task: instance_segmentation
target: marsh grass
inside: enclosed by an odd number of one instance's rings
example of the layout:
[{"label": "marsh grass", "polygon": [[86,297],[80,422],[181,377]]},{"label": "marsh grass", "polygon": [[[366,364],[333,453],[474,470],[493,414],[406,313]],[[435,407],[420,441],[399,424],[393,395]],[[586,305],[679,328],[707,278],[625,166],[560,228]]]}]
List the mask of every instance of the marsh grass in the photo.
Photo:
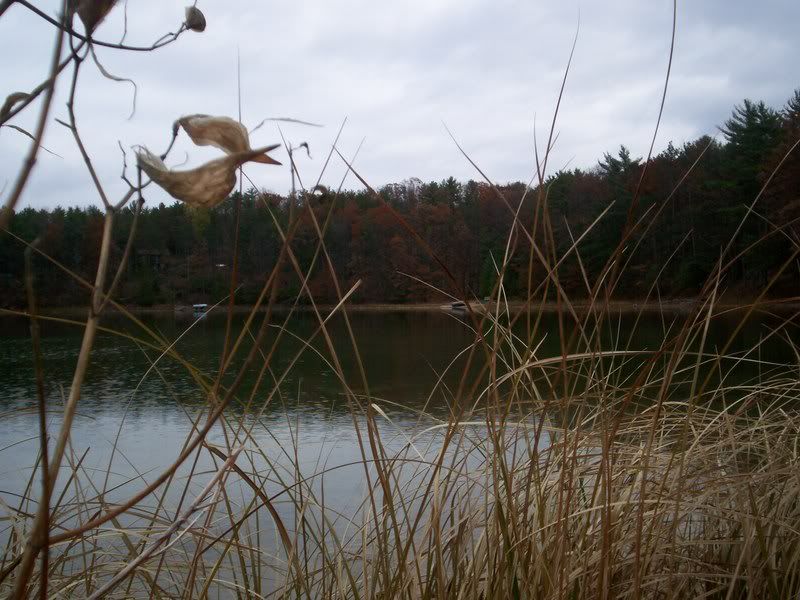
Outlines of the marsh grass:
[{"label": "marsh grass", "polygon": [[[226,362],[218,374],[203,373],[179,355],[175,344],[127,313],[138,334],[119,332],[146,349],[152,364],[142,377],[158,377],[161,360],[178,360],[206,400],[205,409],[185,415],[193,424],[181,458],[159,476],[115,477],[113,454],[105,472],[87,471],[70,444],[48,516],[50,548],[46,579],[35,571],[26,593],[33,595],[45,580],[50,594],[63,597],[128,596],[179,597],[524,597],[547,598],[612,597],[793,597],[798,590],[798,425],[798,364],[771,362],[760,357],[765,342],[781,337],[795,358],[793,315],[772,315],[774,324],[754,347],[729,352],[707,347],[707,332],[726,311],[716,309],[716,287],[691,314],[663,314],[662,345],[651,349],[635,347],[636,336],[599,302],[594,310],[578,314],[563,297],[561,352],[543,355],[540,312],[512,312],[504,302],[501,264],[495,302],[465,317],[463,326],[473,331],[474,343],[462,350],[457,389],[443,372],[429,399],[445,398],[451,415],[444,420],[423,409],[415,428],[392,422],[390,405],[371,395],[366,380],[348,382],[326,326],[335,315],[346,316],[347,293],[331,313],[316,312],[317,325],[281,373],[271,369],[281,336],[290,336],[293,311],[273,313],[272,276],[265,286],[266,312],[250,314],[241,330],[230,329]],[[291,402],[280,385],[304,353],[314,352],[339,378],[361,449],[355,465],[326,465],[322,456],[313,464],[301,464],[297,440],[278,451],[257,441],[274,434],[262,416],[268,405]],[[7,542],[2,561],[2,586],[12,588],[41,495],[37,485],[42,453],[16,506],[7,506]],[[325,493],[325,482],[343,468],[363,469],[363,495],[347,512]],[[257,372],[257,384],[243,397],[235,391],[245,371]],[[221,375],[237,352],[246,356],[224,386]],[[283,257],[301,279],[307,276],[286,243]],[[146,489],[127,501],[132,485]],[[274,332],[269,345],[263,343],[265,328]],[[317,257],[325,257],[325,242],[319,241]],[[744,320],[755,307],[745,307],[739,314]],[[287,408],[287,430],[295,428]],[[739,376],[745,365],[754,377]]]},{"label": "marsh grass", "polygon": [[[0,593],[14,597],[296,598],[791,598],[800,595],[800,489],[798,451],[800,381],[794,315],[773,314],[765,298],[770,286],[738,313],[741,323],[768,315],[772,324],[756,346],[732,351],[735,332],[723,347],[709,347],[708,331],[725,312],[718,307],[725,275],[735,258],[724,248],[695,308],[678,316],[662,312],[663,333],[656,347],[637,347],[636,326],[626,331],[610,307],[627,261],[672,197],[640,215],[632,209],[615,252],[598,277],[583,272],[590,309],[578,312],[559,284],[559,268],[569,258],[582,264],[581,241],[588,232],[575,232],[573,246],[559,254],[552,236],[544,175],[555,134],[556,111],[542,158],[538,156],[533,227],[527,231],[516,218],[497,268],[497,284],[483,311],[416,230],[386,205],[451,282],[444,294],[469,302],[463,324],[474,336],[470,343],[441,375],[428,402],[447,402],[449,416],[423,409],[414,428],[392,421],[391,405],[372,394],[346,307],[359,285],[341,286],[324,242],[338,191],[327,209],[314,205],[287,143],[293,186],[289,222],[285,229],[264,202],[264,214],[283,243],[278,261],[265,277],[256,305],[239,328],[232,319],[237,282],[235,255],[231,276],[226,335],[217,371],[205,372],[180,355],[177,346],[113,299],[129,250],[110,279],[108,250],[115,212],[135,198],[139,210],[147,182],[137,181],[116,205],[109,203],[82,144],[72,107],[83,56],[70,29],[71,57],[59,64],[64,22],[60,24],[50,82],[70,63],[73,69],[68,126],[107,211],[96,281],[86,282],[23,239],[20,247],[58,267],[92,293],[85,322],[38,315],[33,260],[28,260],[29,307],[40,416],[40,449],[23,492],[2,507],[4,547],[0,561]],[[150,362],[141,379],[161,377],[161,361],[179,363],[196,388],[200,409],[185,411],[190,430],[177,456],[165,457],[160,472],[140,474],[115,444],[104,470],[89,470],[70,433],[90,359],[105,307],[113,306],[130,321],[130,330],[107,331],[136,343]],[[328,464],[322,451],[313,463],[300,460],[298,425],[285,410],[291,444],[266,445],[259,440],[277,438],[264,413],[268,406],[293,404],[282,384],[305,353],[315,353],[337,377],[351,417],[360,457],[349,464]],[[85,331],[72,384],[62,400],[45,397],[37,325],[48,318],[70,323]],[[512,311],[502,283],[509,263],[522,258],[547,274],[529,282],[524,310]],[[326,483],[344,468],[361,471],[360,499],[346,507],[326,493]],[[328,270],[340,302],[323,312],[306,286],[315,267]],[[296,258],[291,243],[301,215],[309,219],[318,238],[310,264]],[[560,351],[543,354],[542,306],[555,298]],[[342,343],[334,344],[329,327],[332,318],[344,319],[348,355],[359,367],[353,381],[344,374]],[[383,203],[334,142],[315,185],[338,155],[345,169],[340,188],[351,173]],[[784,364],[763,360],[760,349],[767,339],[783,340],[792,359]],[[289,310],[275,310],[284,272],[291,272],[299,292]],[[315,318],[315,331],[297,341],[291,325],[302,302]],[[285,369],[275,366],[282,339],[299,342]],[[119,396],[135,403],[136,389],[124,389]],[[796,246],[782,268],[791,268],[799,250]],[[46,415],[59,412],[57,434]],[[657,280],[648,300],[659,301]]]},{"label": "marsh grass", "polygon": [[[224,411],[212,441],[203,442],[187,461],[194,464],[118,517],[87,529],[84,524],[125,501],[117,489],[143,485],[147,477],[108,484],[114,473],[85,471],[82,457],[68,451],[68,465],[51,507],[51,548],[49,570],[50,594],[67,597],[92,596],[130,570],[130,577],[119,581],[108,597],[300,596],[311,597],[793,597],[797,587],[798,534],[797,440],[800,423],[795,406],[798,390],[797,365],[762,362],[762,373],[754,379],[728,384],[745,361],[758,361],[758,347],[729,356],[696,349],[711,318],[710,312],[697,314],[682,347],[646,351],[622,347],[605,351],[594,346],[565,356],[541,356],[503,322],[487,315],[484,339],[498,348],[491,355],[496,375],[480,381],[468,403],[449,393],[452,417],[446,421],[423,413],[413,429],[393,423],[389,404],[351,390],[353,425],[363,436],[362,458],[352,465],[301,464],[296,443],[279,452],[256,441],[273,433],[260,414],[269,402],[292,402],[273,396],[280,387],[270,382],[258,395],[269,396],[242,411]],[[13,512],[2,566],[6,587],[13,581],[13,566],[22,552],[39,496],[35,475]],[[325,480],[359,464],[363,467],[364,496],[347,511],[325,494]],[[602,338],[595,313],[584,318],[588,342]],[[186,415],[200,428],[212,406],[204,413]],[[197,374],[209,391],[214,382]],[[703,378],[716,372],[703,389]]]}]

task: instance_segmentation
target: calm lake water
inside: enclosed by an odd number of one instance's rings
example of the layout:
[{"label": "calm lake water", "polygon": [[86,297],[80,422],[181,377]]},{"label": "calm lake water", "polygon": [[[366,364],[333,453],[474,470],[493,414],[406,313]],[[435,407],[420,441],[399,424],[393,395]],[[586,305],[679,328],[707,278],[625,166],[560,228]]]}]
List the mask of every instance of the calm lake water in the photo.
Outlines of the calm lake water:
[{"label": "calm lake water", "polygon": [[[85,475],[110,490],[108,500],[126,498],[171,462],[192,430],[192,420],[206,408],[207,396],[180,362],[165,356],[154,369],[147,370],[160,353],[140,341],[104,331],[97,340],[71,439],[73,456],[86,455],[82,463]],[[268,457],[291,479],[295,454],[301,471],[309,473],[358,460],[359,454],[353,419],[341,383],[326,360],[331,358],[320,335],[287,372],[304,339],[313,333],[317,324],[311,313],[295,314],[272,359],[272,369],[256,397],[246,422],[253,426],[253,438]],[[449,400],[459,380],[459,362],[437,389],[436,382],[456,355],[471,343],[474,336],[465,322],[447,313],[396,313],[352,313],[351,320],[373,401],[384,410],[390,420],[381,418],[381,433],[387,443],[401,448],[412,435],[447,417]],[[38,430],[30,338],[25,318],[0,317],[0,378],[0,499],[15,506],[30,477],[38,448]],[[172,343],[180,355],[211,380],[218,370],[225,329],[225,316],[208,315],[190,328],[194,319],[165,315],[141,317],[144,323]],[[67,394],[83,330],[74,324],[42,322],[42,340],[51,433],[57,431],[62,400]],[[363,468],[346,467],[325,479],[325,494],[330,501],[343,506],[363,496]],[[329,327],[348,384],[358,395],[365,392],[343,320],[334,316]],[[671,320],[684,318],[652,315],[640,321],[630,346],[639,350],[656,348]],[[541,329],[539,357],[558,355],[560,344],[555,316],[546,316]],[[739,349],[750,348],[771,331],[765,322],[754,321],[746,326],[734,345]],[[108,316],[102,326],[151,342],[141,328],[119,316]],[[707,347],[721,346],[736,326],[736,317],[714,322]],[[609,320],[609,336],[627,339],[634,317],[618,317]],[[764,347],[761,358],[778,361],[791,357],[778,339]],[[256,366],[245,380],[238,397],[246,402],[258,371]],[[421,452],[436,446],[435,438],[423,436],[416,443]],[[278,393],[268,397],[272,377],[282,378]],[[272,328],[262,348],[267,352],[278,331]],[[197,468],[202,471],[214,468],[206,455]],[[238,333],[245,317],[236,316],[233,330]],[[223,444],[222,432],[216,429],[211,440]],[[111,475],[107,483],[104,479],[110,463]],[[115,441],[118,450],[110,462]]]}]

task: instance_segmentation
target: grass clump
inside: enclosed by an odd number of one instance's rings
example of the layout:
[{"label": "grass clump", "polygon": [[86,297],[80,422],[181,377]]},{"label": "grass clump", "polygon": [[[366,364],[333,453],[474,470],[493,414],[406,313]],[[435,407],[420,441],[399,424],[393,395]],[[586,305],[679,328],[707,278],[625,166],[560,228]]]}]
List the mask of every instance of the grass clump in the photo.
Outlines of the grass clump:
[{"label": "grass clump", "polygon": [[[327,207],[313,204],[314,194],[294,187],[300,179],[287,141],[293,186],[287,218],[278,220],[265,201],[262,216],[272,222],[281,246],[242,324],[234,320],[239,248],[235,227],[228,296],[213,306],[228,313],[217,369],[202,369],[181,355],[178,345],[114,300],[131,244],[112,270],[110,257],[115,215],[131,201],[138,218],[148,181],[139,170],[118,202],[110,202],[82,143],[73,108],[79,71],[96,40],[76,36],[63,13],[50,80],[72,66],[68,127],[105,208],[96,275],[92,283],[65,268],[30,240],[25,241],[28,302],[39,421],[39,451],[28,484],[7,511],[0,571],[0,593],[13,597],[300,598],[791,598],[800,594],[798,514],[798,353],[794,342],[795,316],[773,314],[766,292],[795,263],[797,244],[750,305],[742,307],[728,341],[712,348],[707,333],[724,314],[718,303],[725,276],[740,258],[724,248],[695,305],[679,316],[661,312],[663,328],[654,347],[637,347],[634,324],[627,336],[610,308],[631,257],[658,223],[671,195],[653,210],[637,211],[650,157],[645,163],[616,245],[595,278],[587,274],[581,243],[602,215],[566,247],[555,242],[545,175],[553,128],[542,160],[537,160],[538,187],[525,189],[533,202],[510,204],[487,178],[486,186],[514,217],[505,242],[485,266],[483,302],[457,279],[421,234],[358,174],[334,143],[313,191],[336,156],[441,273],[450,299],[464,301],[463,323],[473,340],[441,375],[431,396],[447,404],[447,412],[422,410],[415,426],[394,422],[390,405],[373,393],[346,307],[362,284],[342,285],[325,243],[339,191],[326,190]],[[141,378],[163,378],[163,364],[177,365],[202,401],[187,409],[188,432],[175,456],[165,457],[159,470],[126,478],[114,470],[117,441],[105,469],[88,469],[71,433],[89,371],[96,339],[100,333],[117,334],[138,345],[150,363]],[[358,453],[348,463],[304,462],[291,411],[285,411],[289,441],[277,439],[275,420],[265,419],[266,407],[287,402],[284,384],[301,358],[314,353],[339,382]],[[84,333],[74,372],[53,432],[38,326],[48,319],[79,326]],[[91,293],[85,321],[43,317],[37,310],[34,255]],[[363,494],[346,506],[325,492],[342,469],[359,471]],[[562,286],[560,274],[566,263],[580,271],[588,300],[579,311]],[[526,292],[513,311],[504,286],[510,266],[528,263]],[[330,311],[320,310],[308,283],[319,270],[327,272],[337,302]],[[765,336],[750,348],[735,348],[737,332],[755,315],[769,323]],[[298,257],[292,244],[301,220],[314,233],[314,252]],[[554,303],[558,347],[545,351],[544,306]],[[764,360],[760,350],[767,339],[785,341],[785,362]],[[127,330],[106,330],[100,320],[112,306],[130,321]],[[314,329],[298,337],[292,326],[300,305],[314,317]],[[201,26],[193,22],[153,44],[152,51]],[[342,319],[344,339],[332,339],[332,319]],[[645,301],[660,302],[657,276]],[[73,44],[66,62],[60,60],[65,34]],[[523,227],[518,211],[532,205],[532,218]],[[224,173],[224,189],[231,190],[233,166]],[[277,305],[287,287],[294,291],[286,306]],[[245,131],[236,121],[225,120],[226,130]],[[741,220],[748,223],[762,188]],[[232,208],[239,223],[241,188]],[[286,339],[294,343],[289,359],[285,359]]]}]

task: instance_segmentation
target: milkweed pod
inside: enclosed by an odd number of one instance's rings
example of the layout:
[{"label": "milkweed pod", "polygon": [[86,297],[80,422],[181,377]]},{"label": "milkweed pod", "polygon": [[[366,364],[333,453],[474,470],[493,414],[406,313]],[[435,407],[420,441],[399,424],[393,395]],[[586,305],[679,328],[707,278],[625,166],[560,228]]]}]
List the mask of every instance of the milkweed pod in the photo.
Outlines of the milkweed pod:
[{"label": "milkweed pod", "polygon": [[104,19],[114,6],[117,0],[69,0],[69,7],[70,14],[77,13],[83,24],[88,34],[91,34],[100,22]]},{"label": "milkweed pod", "polygon": [[[176,122],[178,126],[183,128],[195,144],[201,146],[211,145],[220,149],[229,154],[251,151],[248,131],[242,124],[228,117],[217,117],[199,114],[182,117]],[[281,163],[264,154],[251,159],[255,162],[280,165]],[[275,145],[269,147],[265,152],[273,150],[279,146]]]},{"label": "milkweed pod", "polygon": [[159,157],[143,147],[137,149],[137,164],[148,177],[175,198],[191,206],[212,208],[225,200],[232,190],[236,182],[236,169],[248,161],[255,160],[277,146],[271,146],[235,153],[213,160],[193,169],[183,170],[170,170]]},{"label": "milkweed pod", "polygon": [[187,29],[197,32],[203,32],[206,27],[206,20],[203,13],[195,6],[187,6],[185,10],[185,24]]}]

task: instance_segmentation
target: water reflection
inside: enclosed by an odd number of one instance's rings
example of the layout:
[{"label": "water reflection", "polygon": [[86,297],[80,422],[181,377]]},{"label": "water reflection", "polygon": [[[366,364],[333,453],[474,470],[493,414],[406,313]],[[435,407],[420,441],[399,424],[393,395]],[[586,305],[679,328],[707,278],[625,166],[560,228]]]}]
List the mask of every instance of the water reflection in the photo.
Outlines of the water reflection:
[{"label": "water reflection", "polygon": [[[185,364],[167,355],[150,368],[160,355],[141,328],[123,318],[111,316],[102,325],[119,333],[102,332],[97,340],[72,435],[72,448],[76,456],[90,449],[82,466],[89,472],[105,473],[116,443],[110,487],[129,482],[114,493],[122,499],[176,456],[192,430],[192,424],[208,407],[208,396],[201,382],[190,376]],[[318,324],[310,313],[294,315],[286,333],[270,327],[261,350],[267,355],[275,339],[281,338],[262,384],[255,395],[246,421],[252,428],[253,441],[280,467],[291,470],[295,449],[301,469],[310,472],[322,464],[330,466],[358,460],[360,453],[354,428],[351,405],[342,383],[330,365],[332,355],[319,334],[307,350],[301,343],[315,332]],[[448,417],[451,392],[457,387],[465,359],[457,360],[443,377],[453,358],[474,340],[468,324],[446,313],[395,313],[353,313],[350,320],[372,399],[380,405],[391,421],[381,418],[381,432],[390,447],[402,448],[410,435]],[[0,401],[0,493],[6,502],[25,489],[37,452],[34,380],[26,319],[3,317],[0,361],[3,383]],[[141,320],[169,343],[179,338],[174,349],[209,383],[217,373],[225,332],[225,316],[211,314],[200,320],[181,338],[192,321],[169,315],[148,315]],[[50,432],[57,431],[61,404],[68,390],[82,331],[78,326],[57,322],[42,323],[46,391],[50,410]],[[348,387],[358,396],[367,392],[344,320],[335,316],[327,326]],[[652,350],[659,346],[666,331],[683,317],[647,316],[639,323],[629,347]],[[328,496],[344,503],[360,495],[363,483],[358,469],[344,469],[326,480]],[[537,337],[540,357],[558,355],[561,347],[556,318],[547,316]],[[607,335],[617,347],[626,347],[633,317],[610,318]],[[738,348],[751,347],[770,331],[764,322],[749,323],[735,341]],[[720,347],[736,326],[736,317],[714,322],[707,347]],[[261,359],[246,375],[238,394],[240,402],[247,402],[256,383]],[[788,352],[778,338],[761,349],[761,359],[784,360]],[[252,340],[245,335],[244,346],[222,383],[229,386]],[[217,427],[210,441],[224,446],[223,432]],[[233,331],[240,332],[245,316],[236,316]],[[206,456],[200,468],[214,468]],[[435,435],[422,444],[435,446]],[[740,377],[753,375],[740,367]],[[275,379],[282,383],[272,394]],[[633,371],[641,362],[632,362]]]}]

